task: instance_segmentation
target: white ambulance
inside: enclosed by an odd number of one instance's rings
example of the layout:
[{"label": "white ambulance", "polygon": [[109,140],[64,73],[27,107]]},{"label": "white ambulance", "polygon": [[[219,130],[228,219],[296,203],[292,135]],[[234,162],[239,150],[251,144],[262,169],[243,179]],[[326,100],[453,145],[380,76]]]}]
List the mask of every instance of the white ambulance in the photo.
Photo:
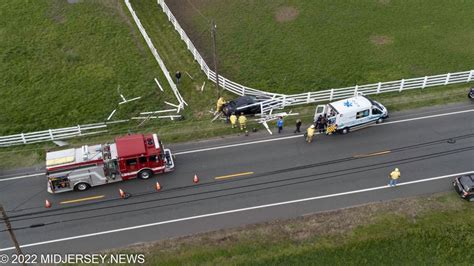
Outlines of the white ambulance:
[{"label": "white ambulance", "polygon": [[314,118],[315,122],[321,114],[324,117],[325,113],[328,120],[328,124],[335,124],[338,132],[345,134],[352,130],[363,128],[375,123],[381,123],[384,119],[388,117],[388,111],[382,104],[363,95],[359,95],[354,97],[333,102],[326,105],[317,105]]}]

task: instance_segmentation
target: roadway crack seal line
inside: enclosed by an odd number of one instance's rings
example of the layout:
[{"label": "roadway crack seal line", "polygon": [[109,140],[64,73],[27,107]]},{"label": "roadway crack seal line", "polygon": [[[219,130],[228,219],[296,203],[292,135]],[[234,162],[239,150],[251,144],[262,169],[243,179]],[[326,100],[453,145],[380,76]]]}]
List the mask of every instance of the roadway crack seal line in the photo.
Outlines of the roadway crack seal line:
[{"label": "roadway crack seal line", "polygon": [[[228,214],[243,212],[253,210],[285,205],[316,200],[335,197],[367,192],[385,189],[397,189],[388,185],[381,186],[363,189],[351,191],[313,197],[281,202],[249,207],[200,215],[175,219],[164,221],[140,225],[128,227],[105,231],[69,237],[33,243],[21,245],[19,246],[22,248],[37,246],[66,241],[91,237],[96,236],[121,232],[168,224],[204,218]],[[474,173],[474,169],[470,171],[434,177],[423,179],[405,182],[397,184],[397,187],[438,180],[467,174]],[[13,247],[9,247],[7,248],[0,248],[0,252],[16,249]]]},{"label": "roadway crack seal line", "polygon": [[[183,151],[174,153],[174,155],[181,155],[193,153],[222,149],[255,144],[269,142],[284,140],[289,139],[298,138],[303,136],[301,133],[300,135],[296,135],[279,138],[266,139],[242,143],[232,144],[199,149],[193,150]],[[370,125],[373,126],[381,126],[391,124],[406,122],[424,119],[426,119],[445,116],[458,114],[470,112],[474,112],[474,109],[467,110],[453,112],[440,114],[413,118],[394,121],[386,122],[380,124]],[[10,178],[0,179],[0,182],[30,177],[44,175],[44,173],[38,173],[36,174],[13,177]]]}]

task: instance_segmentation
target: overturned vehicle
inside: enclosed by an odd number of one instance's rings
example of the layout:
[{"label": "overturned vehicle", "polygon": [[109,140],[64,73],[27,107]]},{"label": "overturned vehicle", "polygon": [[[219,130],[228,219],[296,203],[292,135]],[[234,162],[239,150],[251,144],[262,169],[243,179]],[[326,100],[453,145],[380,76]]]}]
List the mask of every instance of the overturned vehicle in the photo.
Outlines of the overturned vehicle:
[{"label": "overturned vehicle", "polygon": [[237,115],[241,113],[243,113],[246,115],[253,115],[261,112],[259,103],[265,99],[254,97],[256,96],[242,96],[234,100],[232,100],[223,105],[222,111],[224,115],[228,117],[234,113]]}]

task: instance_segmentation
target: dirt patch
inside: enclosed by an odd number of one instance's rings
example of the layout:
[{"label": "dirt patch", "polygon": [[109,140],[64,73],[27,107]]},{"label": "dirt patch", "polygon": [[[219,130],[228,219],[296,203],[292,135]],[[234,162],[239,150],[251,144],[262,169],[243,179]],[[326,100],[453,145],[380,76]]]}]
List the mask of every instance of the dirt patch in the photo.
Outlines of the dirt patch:
[{"label": "dirt patch", "polygon": [[143,56],[147,56],[146,51],[147,53],[147,49],[142,45],[141,40],[142,36],[141,35],[136,28],[135,23],[131,17],[131,14],[129,17],[129,12],[125,5],[126,4],[122,5],[119,0],[100,0],[99,2],[104,6],[108,8],[113,12],[118,15],[119,18],[126,23],[133,37],[134,42]]},{"label": "dirt patch", "polygon": [[64,14],[65,13],[64,8],[64,2],[62,1],[57,0],[55,1],[51,1],[49,8],[48,7],[47,15],[50,19],[59,24],[62,24],[66,22],[66,18]]},{"label": "dirt patch", "polygon": [[392,43],[393,43],[393,38],[389,36],[381,35],[370,36],[370,42],[378,46],[384,45],[388,45]]},{"label": "dirt patch", "polygon": [[289,22],[295,20],[299,14],[299,11],[294,7],[289,6],[285,6],[283,7],[279,7],[275,12],[275,20],[281,23],[285,22]]}]

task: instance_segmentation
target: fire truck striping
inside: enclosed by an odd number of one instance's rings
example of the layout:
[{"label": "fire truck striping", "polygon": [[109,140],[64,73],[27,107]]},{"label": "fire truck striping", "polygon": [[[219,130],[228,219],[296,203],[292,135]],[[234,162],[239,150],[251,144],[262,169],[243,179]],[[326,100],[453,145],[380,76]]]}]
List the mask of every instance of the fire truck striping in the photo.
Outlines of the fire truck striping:
[{"label": "fire truck striping", "polygon": [[233,174],[229,175],[220,176],[213,178],[216,180],[229,178],[234,177],[248,175],[254,174],[254,172],[244,172],[242,173]]},{"label": "fire truck striping", "polygon": [[357,158],[361,158],[374,156],[387,154],[391,152],[392,151],[388,150],[386,151],[379,152],[368,154],[355,155],[352,157]]},{"label": "fire truck striping", "polygon": [[38,176],[42,176],[46,174],[44,173],[38,173],[34,174],[31,174],[27,175],[19,176],[8,178],[6,178],[0,179],[0,182],[13,180],[25,178]]},{"label": "fire truck striping", "polygon": [[91,200],[104,198],[106,196],[104,195],[100,195],[98,196],[94,196],[83,198],[73,200],[63,201],[59,203],[61,204],[75,203],[79,202]]},{"label": "fire truck striping", "polygon": [[[180,218],[145,224],[139,225],[92,233],[44,241],[21,245],[20,248],[24,248],[49,244],[73,240],[97,236],[128,231],[162,225],[192,220],[223,215],[248,211],[292,204],[317,200],[322,199],[342,196],[373,191],[387,189],[393,190],[397,189],[385,184],[384,186],[372,187],[363,189],[332,194],[323,195],[312,197],[268,204],[248,207],[212,213]],[[474,170],[464,172],[446,175],[410,181],[396,184],[400,187],[414,184],[427,182],[444,179],[467,174],[472,174]],[[8,247],[4,248],[0,248],[0,252],[11,250],[15,250],[15,247]]]}]

